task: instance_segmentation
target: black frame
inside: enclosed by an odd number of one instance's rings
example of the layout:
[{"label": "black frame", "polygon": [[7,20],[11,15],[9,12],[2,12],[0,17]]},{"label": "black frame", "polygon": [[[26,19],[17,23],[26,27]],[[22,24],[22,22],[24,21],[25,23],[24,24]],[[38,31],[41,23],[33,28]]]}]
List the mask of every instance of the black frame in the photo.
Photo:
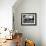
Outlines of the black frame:
[{"label": "black frame", "polygon": [[[21,25],[24,25],[24,26],[34,26],[37,25],[37,13],[21,13]],[[33,16],[33,18],[36,18],[32,20],[32,23],[29,24],[30,21],[28,23],[24,23],[24,19],[23,19],[24,17],[23,16],[27,16],[30,17],[30,16]],[[34,21],[35,21],[35,22]],[[33,22],[34,22],[34,23]]]}]

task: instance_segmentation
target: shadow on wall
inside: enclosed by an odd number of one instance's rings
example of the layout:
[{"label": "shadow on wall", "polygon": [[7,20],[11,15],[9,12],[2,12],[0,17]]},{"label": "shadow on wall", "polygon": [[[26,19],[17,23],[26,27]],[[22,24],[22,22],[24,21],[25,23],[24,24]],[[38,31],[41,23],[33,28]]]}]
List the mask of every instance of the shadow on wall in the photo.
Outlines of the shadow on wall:
[{"label": "shadow on wall", "polygon": [[20,4],[24,1],[22,0],[17,0],[16,3],[11,7],[14,9],[16,9],[19,5],[20,7]]}]

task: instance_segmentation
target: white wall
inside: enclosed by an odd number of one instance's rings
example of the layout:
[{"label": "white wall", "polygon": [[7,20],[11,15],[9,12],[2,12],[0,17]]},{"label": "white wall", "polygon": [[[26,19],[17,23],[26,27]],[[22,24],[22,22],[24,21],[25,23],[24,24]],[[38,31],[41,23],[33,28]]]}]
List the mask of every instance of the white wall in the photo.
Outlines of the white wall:
[{"label": "white wall", "polygon": [[42,46],[46,46],[46,0],[42,0],[41,3],[41,12],[40,23],[41,34]]},{"label": "white wall", "polygon": [[[15,24],[15,30],[18,30],[18,32],[22,32],[23,33],[23,36],[25,38],[27,37],[28,39],[31,39],[35,41],[36,46],[41,46],[41,35],[40,32],[42,32],[40,31],[40,24],[39,23],[41,22],[39,20],[40,19],[40,7],[41,7],[41,1],[40,0],[23,0],[24,1],[19,4],[19,5],[16,3],[16,5],[14,5],[14,7],[13,7],[13,12],[14,12],[14,19],[15,19],[14,25]],[[37,13],[37,25],[36,26],[23,26],[21,25],[21,13]],[[19,1],[18,1],[19,2]],[[16,6],[17,5],[17,6]]]},{"label": "white wall", "polygon": [[10,29],[12,28],[12,7],[16,1],[17,0],[0,0],[0,27],[6,27]]}]

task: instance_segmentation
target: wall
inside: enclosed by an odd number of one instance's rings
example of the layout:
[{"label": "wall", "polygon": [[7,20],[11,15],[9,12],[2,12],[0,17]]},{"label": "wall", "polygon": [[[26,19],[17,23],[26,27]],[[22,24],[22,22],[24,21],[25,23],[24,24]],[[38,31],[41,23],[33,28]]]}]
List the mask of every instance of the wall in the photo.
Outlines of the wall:
[{"label": "wall", "polygon": [[[41,46],[41,40],[40,27],[40,23],[39,25],[40,21],[39,22],[40,18],[40,10],[41,6],[40,2],[42,1],[38,0],[24,0],[21,2],[22,1],[20,0],[21,1],[17,1],[22,3],[19,3],[20,4],[15,3],[15,5],[13,7],[14,20],[16,20],[14,22],[15,26],[15,30],[18,30],[18,32],[22,32],[23,34],[24,39],[27,39],[25,38],[29,39],[34,40],[36,45],[37,46]],[[37,25],[35,26],[22,26],[21,23],[21,13],[37,13]]]},{"label": "wall", "polygon": [[41,15],[40,20],[40,24],[41,36],[42,46],[46,46],[46,0],[42,0],[41,3]]},{"label": "wall", "polygon": [[0,0],[0,27],[6,27],[10,29],[12,28],[12,8],[13,4],[17,1],[15,0]]}]

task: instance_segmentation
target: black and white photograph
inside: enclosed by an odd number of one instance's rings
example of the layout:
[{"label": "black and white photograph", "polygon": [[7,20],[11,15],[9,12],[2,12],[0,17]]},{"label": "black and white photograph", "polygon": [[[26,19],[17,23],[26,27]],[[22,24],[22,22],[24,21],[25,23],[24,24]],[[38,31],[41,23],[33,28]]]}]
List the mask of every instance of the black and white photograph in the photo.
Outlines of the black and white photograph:
[{"label": "black and white photograph", "polygon": [[22,13],[21,16],[21,24],[24,25],[36,25],[36,13]]}]

